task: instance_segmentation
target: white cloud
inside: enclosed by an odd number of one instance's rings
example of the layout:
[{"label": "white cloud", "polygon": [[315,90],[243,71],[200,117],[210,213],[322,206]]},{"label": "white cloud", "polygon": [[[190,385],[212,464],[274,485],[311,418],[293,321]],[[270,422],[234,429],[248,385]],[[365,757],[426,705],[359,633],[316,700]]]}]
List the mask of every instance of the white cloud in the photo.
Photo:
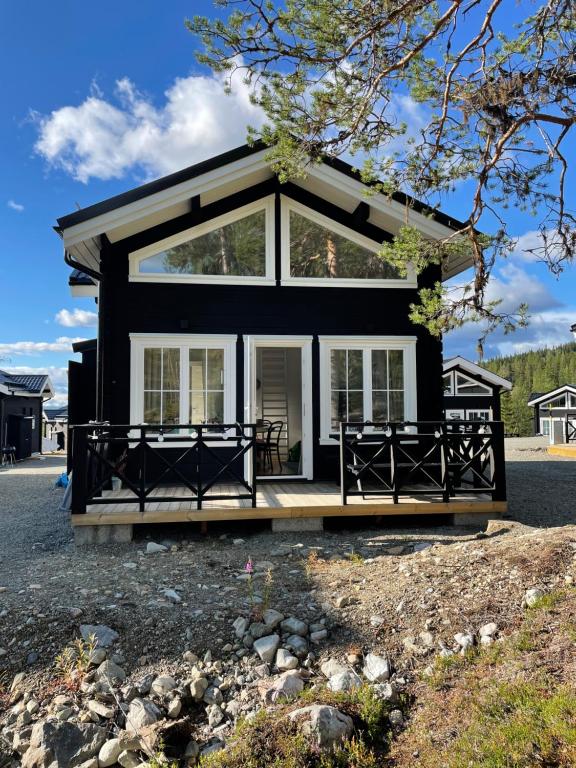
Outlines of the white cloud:
[{"label": "white cloud", "polygon": [[493,275],[488,285],[486,296],[487,301],[501,300],[498,311],[513,313],[522,302],[528,304],[529,312],[537,312],[561,306],[561,302],[556,299],[546,285],[537,277],[526,272],[523,268],[516,264],[508,262],[501,266],[497,275]]},{"label": "white cloud", "polygon": [[14,200],[11,199],[7,201],[7,206],[11,209],[17,212],[23,212],[25,209],[24,205],[21,204],[14,201]]},{"label": "white cloud", "polygon": [[57,323],[65,327],[86,327],[95,326],[97,321],[97,314],[93,312],[76,308],[71,312],[66,309],[62,309],[56,314],[55,319]]},{"label": "white cloud", "polygon": [[35,115],[39,128],[39,136],[34,149],[52,165],[61,168],[74,178],[85,183],[91,178],[108,179],[121,177],[131,170],[137,170],[150,179],[195,163],[245,142],[247,125],[258,126],[263,122],[263,113],[249,101],[250,88],[239,77],[235,79],[232,94],[224,93],[224,76],[191,76],[176,79],[165,93],[165,102],[157,107],[149,97],[140,93],[128,78],[117,80],[114,98],[106,98],[96,87],[79,106],[64,106],[45,116]]},{"label": "white cloud", "polygon": [[6,343],[0,342],[0,355],[7,355],[14,354],[19,356],[28,355],[33,355],[45,352],[72,352],[72,344],[78,342],[86,340],[84,337],[77,337],[73,338],[67,337],[59,337],[53,342],[45,342],[23,341]]}]

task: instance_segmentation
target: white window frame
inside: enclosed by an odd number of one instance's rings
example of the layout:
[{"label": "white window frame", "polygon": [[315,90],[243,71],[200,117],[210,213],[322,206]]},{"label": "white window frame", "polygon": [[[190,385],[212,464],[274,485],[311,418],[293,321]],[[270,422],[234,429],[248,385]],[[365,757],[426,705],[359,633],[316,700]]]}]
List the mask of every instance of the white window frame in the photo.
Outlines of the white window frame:
[{"label": "white window frame", "polygon": [[[228,212],[169,237],[129,253],[129,281],[134,282],[175,283],[188,283],[201,284],[220,283],[244,285],[275,285],[275,244],[274,221],[274,195],[272,195]],[[171,273],[139,273],[140,262],[163,251],[190,241],[226,225],[233,223],[262,210],[265,212],[265,276],[211,275]]]},{"label": "white window frame", "polygon": [[[207,335],[187,334],[175,335],[134,333],[130,335],[131,349],[130,410],[130,424],[135,425],[144,423],[144,349],[149,348],[176,348],[180,350],[180,416],[187,415],[179,423],[186,424],[188,420],[190,395],[189,378],[188,351],[192,349],[218,348],[224,350],[224,423],[236,423],[236,335],[211,334]],[[169,443],[160,443],[169,448]]]},{"label": "white window frame", "polygon": [[370,278],[316,278],[290,277],[290,213],[294,212],[346,238],[360,246],[375,253],[380,251],[382,244],[368,238],[341,224],[335,220],[287,197],[281,195],[281,281],[283,285],[312,287],[317,286],[377,288],[389,287],[398,288],[417,288],[417,277],[412,265],[408,265],[407,277],[394,279]]},{"label": "white window frame", "polygon": [[466,420],[477,420],[472,418],[471,414],[474,413],[486,414],[486,418],[485,421],[492,421],[492,409],[488,408],[473,408],[466,410]]},{"label": "white window frame", "polygon": [[[460,397],[493,397],[493,390],[486,384],[460,371],[452,371],[453,377],[452,382],[451,393],[445,392],[445,395],[449,394]],[[472,385],[482,387],[486,390],[483,392],[473,392],[459,391],[458,386],[458,376],[460,376]]]},{"label": "white window frame", "polygon": [[[416,337],[380,336],[374,337],[347,336],[343,337],[319,336],[320,354],[320,445],[333,445],[340,441],[329,436],[333,431],[331,425],[331,372],[330,359],[332,350],[341,349],[372,350],[401,350],[404,354],[404,421],[417,421],[416,341]],[[371,356],[363,354],[363,408],[365,420],[372,411],[372,371],[370,367]]]}]

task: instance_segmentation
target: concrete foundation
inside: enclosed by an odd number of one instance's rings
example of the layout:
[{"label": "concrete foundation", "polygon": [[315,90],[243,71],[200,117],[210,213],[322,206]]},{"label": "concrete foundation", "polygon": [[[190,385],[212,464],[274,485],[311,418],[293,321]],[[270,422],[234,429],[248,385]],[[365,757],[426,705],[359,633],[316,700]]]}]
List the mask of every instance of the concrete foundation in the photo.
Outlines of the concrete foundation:
[{"label": "concrete foundation", "polygon": [[484,527],[492,520],[497,520],[501,519],[501,514],[497,512],[489,512],[487,513],[454,513],[452,517],[452,522],[454,526],[469,527],[479,529]]},{"label": "concrete foundation", "polygon": [[74,537],[76,546],[82,546],[103,544],[124,543],[132,541],[133,526],[130,524],[119,524],[117,525],[99,525],[95,526],[91,525],[74,527]]},{"label": "concrete foundation", "polygon": [[296,532],[319,531],[323,531],[324,527],[323,521],[324,517],[304,517],[300,518],[284,518],[272,519],[272,531],[280,533],[283,532]]}]

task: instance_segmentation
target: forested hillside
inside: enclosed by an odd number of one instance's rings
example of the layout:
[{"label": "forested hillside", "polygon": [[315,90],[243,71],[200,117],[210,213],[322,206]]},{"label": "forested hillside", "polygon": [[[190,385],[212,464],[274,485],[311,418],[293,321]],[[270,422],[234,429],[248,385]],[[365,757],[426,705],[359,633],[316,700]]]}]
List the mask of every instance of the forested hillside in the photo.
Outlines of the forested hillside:
[{"label": "forested hillside", "polygon": [[534,392],[545,392],[566,383],[576,383],[576,342],[549,349],[541,349],[519,354],[491,359],[482,363],[484,367],[512,381],[514,386],[512,392],[502,395],[502,414],[507,433],[522,435],[532,435],[532,425],[533,409],[526,405],[530,394]]}]

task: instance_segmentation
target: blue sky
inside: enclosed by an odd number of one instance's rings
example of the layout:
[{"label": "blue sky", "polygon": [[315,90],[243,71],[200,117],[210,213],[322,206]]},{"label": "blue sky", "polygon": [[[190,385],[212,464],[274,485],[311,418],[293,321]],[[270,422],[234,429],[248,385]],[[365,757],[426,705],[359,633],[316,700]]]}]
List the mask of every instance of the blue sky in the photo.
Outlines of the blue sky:
[{"label": "blue sky", "polygon": [[[52,228],[57,217],[244,142],[246,123],[256,124],[259,118],[240,83],[233,97],[224,96],[221,84],[194,61],[195,39],[184,29],[184,17],[199,13],[212,14],[212,4],[206,0],[173,0],[169,3],[100,0],[90,5],[72,0],[55,0],[51,3],[35,1],[0,4],[0,60],[5,76],[1,87],[0,134],[0,223],[3,239],[0,266],[0,366],[7,369],[45,369],[53,376],[60,401],[65,401],[65,370],[72,340],[95,336],[93,300],[70,298],[61,244]],[[527,299],[533,316],[531,326],[508,337],[496,335],[487,346],[488,356],[570,341],[569,324],[576,321],[573,268],[556,281],[543,266],[515,254],[496,272],[492,291],[510,306]],[[461,353],[473,358],[477,329],[471,326],[444,340],[447,354]],[[509,220],[514,234],[529,241],[535,223],[512,209]],[[443,207],[455,216],[466,215],[466,209],[457,196]],[[572,172],[570,182],[573,200],[575,185]],[[413,105],[415,120],[419,108]]]}]

